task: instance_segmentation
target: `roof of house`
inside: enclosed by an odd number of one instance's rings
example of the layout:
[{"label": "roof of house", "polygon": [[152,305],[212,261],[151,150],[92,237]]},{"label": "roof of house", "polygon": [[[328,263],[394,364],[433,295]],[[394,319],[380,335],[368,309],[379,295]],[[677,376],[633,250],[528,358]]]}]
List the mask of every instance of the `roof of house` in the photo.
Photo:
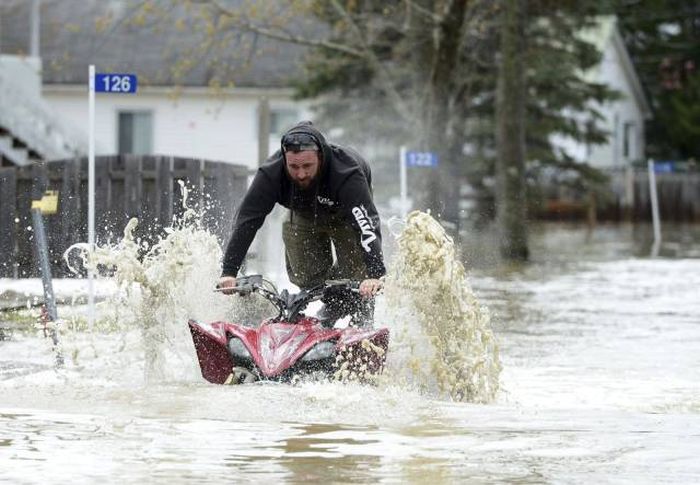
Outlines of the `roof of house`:
[{"label": "roof of house", "polygon": [[[41,9],[40,52],[43,62],[43,78],[45,84],[87,84],[89,64],[95,64],[99,72],[132,72],[138,74],[140,84],[158,86],[210,86],[287,87],[303,74],[303,57],[308,50],[304,47],[281,42],[250,33],[232,32],[230,40],[211,50],[201,49],[208,35],[194,30],[195,18],[183,10],[171,12],[171,18],[159,19],[156,15],[135,26],[134,6],[139,3],[126,0],[43,0]],[[0,5],[0,52],[7,54],[29,54],[31,1],[10,1]],[[311,20],[296,19],[290,29],[301,31],[315,28]]]},{"label": "roof of house", "polygon": [[[43,62],[43,80],[45,84],[87,85],[88,65],[95,64],[99,72],[136,72],[141,86],[228,86],[268,88],[285,88],[304,75],[304,58],[309,48],[252,34],[233,31],[227,49],[217,48],[204,52],[196,50],[208,36],[194,30],[194,24],[202,24],[192,18],[193,14],[182,9],[171,11],[169,19],[159,19],[155,14],[142,25],[134,25],[134,6],[142,3],[132,0],[42,0],[41,17],[40,52]],[[650,106],[635,69],[617,27],[615,16],[602,16],[593,28],[580,32],[583,38],[593,43],[602,52],[610,43],[616,48],[635,98],[646,117],[651,115]],[[0,53],[13,54],[29,53],[31,2],[24,0],[5,0],[0,6]],[[296,16],[284,25],[292,33],[319,33],[321,28],[313,19]],[[227,0],[226,4],[234,6],[246,0]],[[595,75],[594,69],[584,75]],[[190,62],[190,68],[182,68]]]}]

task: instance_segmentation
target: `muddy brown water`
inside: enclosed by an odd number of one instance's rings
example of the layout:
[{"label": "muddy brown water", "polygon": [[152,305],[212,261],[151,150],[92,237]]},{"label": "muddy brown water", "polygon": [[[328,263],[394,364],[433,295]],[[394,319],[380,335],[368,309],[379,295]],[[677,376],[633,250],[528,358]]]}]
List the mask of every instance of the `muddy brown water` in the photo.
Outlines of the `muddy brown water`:
[{"label": "muddy brown water", "polygon": [[49,342],[31,333],[15,333],[12,340],[0,342],[0,482],[7,483],[157,483],[249,481],[354,483],[697,483],[700,479],[700,269],[700,242],[696,228],[668,229],[661,258],[645,257],[647,240],[627,227],[602,227],[592,234],[577,226],[548,226],[546,231],[533,234],[534,265],[514,271],[473,270],[470,279],[477,295],[492,311],[503,364],[502,389],[495,404],[483,405],[453,402],[391,382],[375,387],[312,382],[296,386],[261,384],[242,387],[216,387],[197,380],[143,384],[141,355],[108,334],[98,340],[86,334],[78,364],[58,374],[52,369]]}]

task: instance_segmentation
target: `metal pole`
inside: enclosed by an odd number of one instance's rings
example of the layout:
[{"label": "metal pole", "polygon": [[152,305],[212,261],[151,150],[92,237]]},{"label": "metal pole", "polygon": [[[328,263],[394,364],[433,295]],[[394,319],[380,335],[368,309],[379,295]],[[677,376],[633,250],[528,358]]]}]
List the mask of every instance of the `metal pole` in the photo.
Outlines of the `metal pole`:
[{"label": "metal pole", "polygon": [[[276,238],[272,236],[272,230],[270,223],[262,226],[257,239],[255,248],[258,267],[258,270],[264,273],[278,270],[277,266],[274,262],[280,261],[280,255],[274,253],[274,248],[278,248],[278,244],[274,241]],[[258,102],[258,166],[262,166],[269,157],[270,145],[270,131],[271,127],[270,106],[270,100],[265,96],[261,96]]]},{"label": "metal pole", "polygon": [[[37,253],[41,274],[44,293],[45,304],[48,315],[50,321],[56,323],[58,320],[57,309],[52,284],[47,242],[44,227],[42,214],[40,209],[35,208],[31,210],[33,223],[33,227]],[[49,333],[51,337],[56,355],[56,367],[62,367],[64,363],[63,356],[59,345],[58,332],[55,326],[49,327]]]},{"label": "metal pole", "polygon": [[401,146],[400,149],[399,166],[400,164],[400,196],[401,212],[402,218],[406,218],[407,213],[408,209],[407,194],[407,184],[406,161],[406,157],[407,149],[405,146]]},{"label": "metal pole", "polygon": [[[89,69],[89,143],[88,166],[88,243],[90,255],[94,254],[95,246],[95,229],[94,225],[95,221],[95,66],[90,64]],[[94,279],[94,275],[92,270],[88,268],[88,320],[89,328],[93,328],[95,320]]]},{"label": "metal pole", "polygon": [[40,54],[40,0],[33,0],[32,4],[31,13],[30,38],[30,56],[37,58],[41,55]]},{"label": "metal pole", "polygon": [[259,99],[258,110],[259,110],[258,117],[258,166],[263,165],[269,156],[270,134],[271,125],[270,112],[270,106],[269,99],[264,96]]},{"label": "metal pole", "polygon": [[652,212],[652,217],[654,236],[654,241],[652,247],[652,256],[655,257],[658,255],[662,239],[660,225],[659,205],[658,202],[657,187],[655,178],[654,163],[653,159],[648,159],[648,174]]}]

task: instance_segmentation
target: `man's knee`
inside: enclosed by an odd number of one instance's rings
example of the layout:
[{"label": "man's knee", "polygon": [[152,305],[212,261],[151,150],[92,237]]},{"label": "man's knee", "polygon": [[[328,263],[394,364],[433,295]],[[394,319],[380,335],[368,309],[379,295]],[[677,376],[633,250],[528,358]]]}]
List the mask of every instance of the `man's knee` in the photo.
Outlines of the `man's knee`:
[{"label": "man's knee", "polygon": [[333,243],[335,247],[338,264],[337,271],[339,278],[346,278],[356,280],[362,280],[366,278],[367,271],[366,264],[360,243],[354,230],[349,227],[345,227],[334,232]]},{"label": "man's knee", "polygon": [[283,240],[285,247],[285,254],[287,270],[290,281],[301,288],[308,288],[320,284],[327,278],[327,274],[332,266],[332,254],[330,248],[330,240],[300,224],[296,224],[286,221],[283,225]]}]

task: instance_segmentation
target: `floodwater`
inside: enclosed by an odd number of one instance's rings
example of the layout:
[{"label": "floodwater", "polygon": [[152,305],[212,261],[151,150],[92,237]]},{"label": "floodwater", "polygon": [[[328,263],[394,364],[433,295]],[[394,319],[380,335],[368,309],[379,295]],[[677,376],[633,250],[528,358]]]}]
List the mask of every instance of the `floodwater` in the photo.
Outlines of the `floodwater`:
[{"label": "floodwater", "polygon": [[494,404],[482,405],[454,402],[394,382],[374,387],[310,382],[296,386],[265,384],[219,388],[196,379],[144,384],[140,352],[128,350],[134,339],[76,333],[79,355],[69,356],[75,364],[58,373],[53,370],[49,340],[16,331],[12,340],[0,342],[0,481],[8,483],[232,482],[269,480],[277,482],[490,483],[700,483],[700,233],[696,227],[667,228],[660,258],[647,258],[650,231],[644,228],[602,226],[591,233],[580,227],[548,225],[533,232],[533,266],[509,271],[475,270],[469,279],[479,300],[491,309],[502,361],[501,390]]}]

